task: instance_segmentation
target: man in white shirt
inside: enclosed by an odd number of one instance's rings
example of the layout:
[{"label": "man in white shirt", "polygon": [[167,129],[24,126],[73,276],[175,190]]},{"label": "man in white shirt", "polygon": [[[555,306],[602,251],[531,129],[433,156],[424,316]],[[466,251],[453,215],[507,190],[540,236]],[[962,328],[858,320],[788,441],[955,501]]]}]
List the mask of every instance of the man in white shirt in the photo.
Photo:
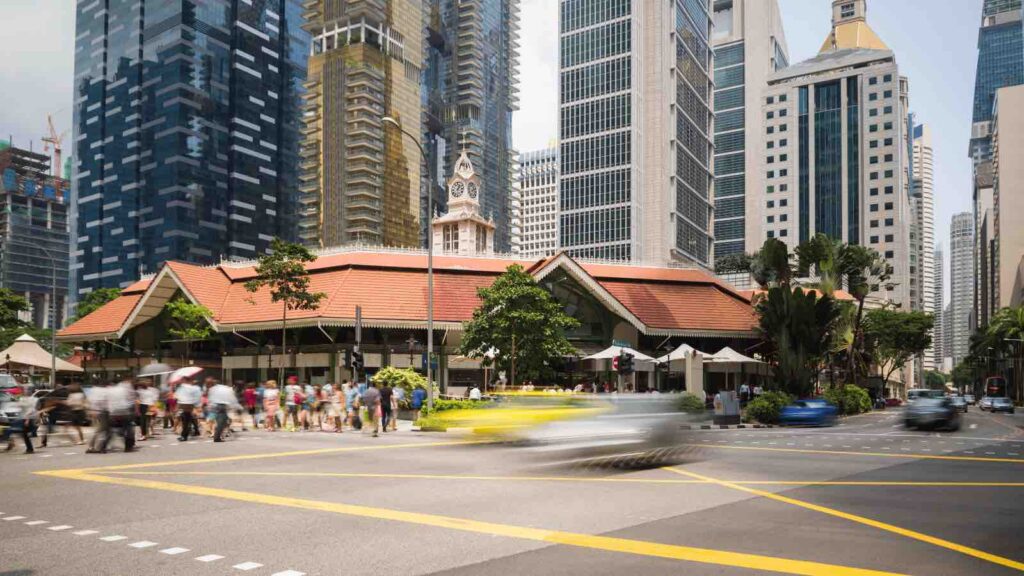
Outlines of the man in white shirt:
[{"label": "man in white shirt", "polygon": [[86,453],[97,453],[105,451],[104,447],[110,432],[110,417],[108,399],[108,387],[106,383],[101,382],[91,388],[91,392],[87,396],[91,412],[96,423],[96,429],[90,443],[90,447]]},{"label": "man in white shirt", "polygon": [[214,442],[223,442],[222,434],[229,424],[228,409],[240,408],[235,394],[233,389],[222,382],[218,381],[215,385],[211,387],[208,393],[208,402],[215,412],[216,416],[216,426],[214,436]]},{"label": "man in white shirt", "polygon": [[[289,376],[284,390],[286,410],[284,420],[285,429],[288,429],[288,420],[291,416],[292,422],[293,430],[298,430],[300,425],[298,416],[299,406],[302,400],[303,392],[302,388],[298,385],[296,376]],[[299,396],[299,402],[296,402],[296,396]]]},{"label": "man in white shirt", "polygon": [[159,400],[159,392],[150,378],[142,378],[138,380],[138,414],[139,412],[138,424],[141,430],[141,440],[147,440],[151,433],[149,411]]},{"label": "man in white shirt", "polygon": [[194,383],[192,379],[188,378],[182,381],[175,390],[175,394],[178,405],[181,411],[181,423],[182,431],[179,441],[187,441],[190,433],[195,426],[194,417],[194,410],[196,406],[200,404],[202,392]]},{"label": "man in white shirt", "polygon": [[[137,398],[133,384],[130,380],[125,380],[110,388],[107,394],[107,400],[110,417],[110,428],[118,428],[123,437],[125,452],[135,451],[134,445],[135,441],[134,424]],[[101,453],[106,451],[111,435],[109,429],[101,447]]]},{"label": "man in white shirt", "polygon": [[469,398],[471,400],[482,400],[482,394],[479,388],[474,384],[471,390],[470,389]]}]

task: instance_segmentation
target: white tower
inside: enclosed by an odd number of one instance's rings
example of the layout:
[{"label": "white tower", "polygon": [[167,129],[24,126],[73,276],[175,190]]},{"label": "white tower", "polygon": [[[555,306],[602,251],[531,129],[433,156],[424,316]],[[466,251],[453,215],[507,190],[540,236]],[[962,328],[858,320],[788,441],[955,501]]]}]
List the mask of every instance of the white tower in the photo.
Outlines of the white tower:
[{"label": "white tower", "polygon": [[441,253],[466,256],[493,254],[495,225],[492,219],[485,219],[480,213],[481,179],[477,176],[468,155],[463,151],[455,165],[455,174],[448,180],[448,213],[433,220],[432,225],[433,242],[435,247],[439,247]]}]

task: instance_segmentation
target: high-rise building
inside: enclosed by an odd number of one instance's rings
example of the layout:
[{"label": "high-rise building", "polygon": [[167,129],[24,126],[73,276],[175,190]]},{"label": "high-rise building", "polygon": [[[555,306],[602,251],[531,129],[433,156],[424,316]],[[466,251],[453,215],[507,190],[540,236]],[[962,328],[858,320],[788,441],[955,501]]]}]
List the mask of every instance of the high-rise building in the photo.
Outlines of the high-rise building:
[{"label": "high-rise building", "polygon": [[66,314],[69,262],[69,238],[67,201],[70,196],[70,185],[65,179],[50,175],[50,157],[20,148],[5,147],[0,150],[0,288],[6,288],[23,297],[29,302],[31,308],[24,320],[40,328],[61,327]]},{"label": "high-rise building", "polygon": [[759,196],[761,233],[755,245],[767,237],[778,238],[794,247],[820,233],[849,244],[861,244],[877,250],[892,264],[898,284],[875,296],[911,307],[909,279],[912,262],[911,234],[914,217],[910,203],[909,158],[910,142],[907,127],[908,81],[900,76],[894,54],[868,26],[866,0],[834,0],[832,26],[818,56],[771,74],[761,107],[766,135],[756,187],[748,185],[747,194]]},{"label": "high-rise building", "polygon": [[974,96],[972,137],[969,152],[976,165],[991,158],[991,124],[996,91],[1003,87],[1024,84],[1024,19],[1022,15],[1022,0],[983,0],[982,18],[978,42],[978,55]]},{"label": "high-rise building", "polygon": [[761,104],[769,75],[788,66],[788,50],[777,0],[716,0],[714,4],[714,30],[713,34],[715,78],[714,106],[715,110],[715,211],[714,250],[715,258],[759,250],[764,209],[760,194],[746,195],[747,185],[758,189],[763,185],[760,167],[765,138]]},{"label": "high-rise building", "polygon": [[[519,0],[423,0],[424,8],[423,20],[425,60],[421,98],[424,112],[423,139],[436,179],[432,184],[438,211],[446,211],[443,175],[452,173],[456,163],[463,152],[468,154],[487,193],[482,199],[481,213],[496,223],[495,251],[507,253],[511,250],[512,195],[515,154],[511,145],[511,121],[513,111],[518,110]],[[428,184],[425,178],[421,189],[421,230],[425,236],[429,219],[426,213]],[[402,0],[402,11],[408,8],[410,2]]]},{"label": "high-rise building", "polygon": [[312,35],[304,109],[305,127],[300,159],[299,237],[307,246],[324,247],[355,243],[410,247],[420,245],[419,211],[422,160],[417,146],[395,127],[382,123],[382,117],[391,116],[413,135],[421,134],[421,69],[423,62],[422,14],[416,9],[420,4],[403,0],[381,0],[377,2],[339,2],[335,0],[319,0],[304,3],[305,29]]},{"label": "high-rise building", "polygon": [[973,187],[975,230],[975,239],[974,297],[975,309],[972,315],[972,332],[988,325],[992,316],[997,309],[995,295],[996,276],[994,268],[995,264],[996,230],[995,190],[993,164],[992,160],[985,160],[974,166]]},{"label": "high-rise building", "polygon": [[957,213],[952,218],[950,236],[950,248],[951,258],[950,275],[951,287],[950,314],[951,338],[947,355],[952,357],[955,365],[959,364],[968,354],[971,334],[970,325],[974,302],[974,283],[973,279],[974,269],[974,222],[972,213]]},{"label": "high-rise building", "polygon": [[574,256],[655,263],[686,262],[710,266],[713,257],[712,128],[713,69],[711,0],[561,0],[560,11],[560,247]]},{"label": "high-rise building", "polygon": [[994,232],[989,247],[989,269],[977,275],[988,279],[990,288],[989,301],[989,313],[994,314],[1003,307],[1020,307],[1024,301],[1024,228],[1020,224],[1020,216],[1024,211],[1024,198],[1021,193],[1024,188],[1024,121],[1024,85],[998,89],[994,109],[992,139],[993,211]]},{"label": "high-rise building", "polygon": [[944,294],[944,268],[945,262],[943,250],[941,246],[936,247],[934,254],[935,276],[933,301],[935,308],[935,318],[933,332],[933,340],[932,353],[930,358],[931,364],[927,364],[928,359],[926,356],[926,367],[932,370],[942,371],[946,354],[944,323],[946,308]]},{"label": "high-rise building", "polygon": [[518,202],[512,226],[515,237],[513,241],[513,253],[526,258],[540,258],[553,254],[558,249],[558,169],[559,165],[557,148],[553,147],[535,151],[520,153],[518,164],[519,181],[516,190]]},{"label": "high-rise building", "polygon": [[275,236],[293,237],[296,193],[302,87],[310,38],[301,28],[301,0],[222,0],[159,2],[77,0],[74,93],[74,177],[72,194],[74,298],[95,288],[126,286],[143,273],[155,272],[166,259],[211,263],[224,259],[251,259],[264,252]]},{"label": "high-rise building", "polygon": [[943,371],[950,371],[957,365],[953,363],[952,345],[953,336],[952,319],[953,315],[952,310],[952,303],[948,303],[944,310],[942,319],[943,341]]},{"label": "high-rise building", "polygon": [[[934,315],[937,309],[934,297],[936,282],[934,224],[934,196],[933,153],[930,128],[926,125],[915,124],[913,115],[909,115],[908,127],[912,135],[910,155],[911,202],[914,215],[914,224],[912,228],[912,244],[914,248],[910,261],[910,296],[913,309]],[[928,349],[923,356],[924,365],[930,368],[934,363],[934,349]]]}]

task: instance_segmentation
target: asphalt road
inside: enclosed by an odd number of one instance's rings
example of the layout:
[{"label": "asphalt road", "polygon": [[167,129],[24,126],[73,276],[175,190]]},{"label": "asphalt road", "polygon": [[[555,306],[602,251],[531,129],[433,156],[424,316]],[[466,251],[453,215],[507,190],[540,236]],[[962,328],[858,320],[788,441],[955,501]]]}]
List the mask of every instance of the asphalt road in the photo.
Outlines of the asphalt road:
[{"label": "asphalt road", "polygon": [[356,434],[246,432],[220,445],[205,441],[180,443],[169,434],[143,444],[139,453],[92,455],[61,441],[30,456],[13,453],[0,456],[0,575],[167,574],[335,575],[486,574],[638,574],[741,575],[784,573],[834,575],[901,574],[930,575],[1001,575],[1024,570],[1024,417],[970,412],[957,433],[905,431],[897,410],[850,418],[835,428],[688,431],[686,458],[672,467],[641,470],[536,465],[514,447],[473,443],[461,435],[402,432],[377,438]]}]

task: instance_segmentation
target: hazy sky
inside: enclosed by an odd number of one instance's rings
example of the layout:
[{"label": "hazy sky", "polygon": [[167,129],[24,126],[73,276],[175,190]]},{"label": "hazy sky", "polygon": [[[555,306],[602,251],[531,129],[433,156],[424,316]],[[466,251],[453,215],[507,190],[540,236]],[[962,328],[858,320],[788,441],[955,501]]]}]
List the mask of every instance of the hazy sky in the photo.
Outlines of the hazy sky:
[{"label": "hazy sky", "polygon": [[[931,125],[935,152],[936,241],[948,246],[949,219],[955,212],[971,210],[971,165],[966,153],[970,134],[977,36],[982,0],[870,0],[868,21],[895,52],[902,74],[910,77],[910,104],[920,121]],[[12,135],[17,145],[27,145],[31,139],[40,150],[39,138],[45,134],[47,113],[54,114],[60,131],[70,128],[74,35],[74,0],[0,0],[0,43],[6,50],[0,61],[0,88],[5,96],[0,111],[0,139]],[[521,79],[521,108],[514,116],[514,144],[521,152],[546,146],[557,138],[557,0],[522,0]],[[792,63],[814,56],[830,28],[830,0],[780,0]]]}]

